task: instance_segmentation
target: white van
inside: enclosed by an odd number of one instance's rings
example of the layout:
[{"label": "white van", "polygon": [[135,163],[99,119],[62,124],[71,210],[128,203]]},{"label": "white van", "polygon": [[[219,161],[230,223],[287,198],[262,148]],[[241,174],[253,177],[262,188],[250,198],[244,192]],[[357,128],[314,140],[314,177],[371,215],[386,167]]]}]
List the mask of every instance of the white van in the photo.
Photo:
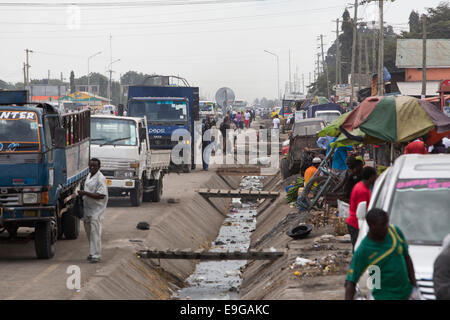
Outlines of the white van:
[{"label": "white van", "polygon": [[[375,208],[380,208],[389,213],[390,219],[389,223],[397,225],[402,231],[408,243],[410,256],[413,262],[419,291],[423,299],[435,299],[433,283],[433,270],[434,262],[442,248],[442,241],[450,231],[450,154],[425,155],[409,154],[400,156],[393,165],[380,175],[375,184],[368,210]],[[365,206],[361,206],[357,213],[360,229],[358,239],[354,249],[356,249],[368,232],[368,225],[365,219]],[[367,296],[369,292],[366,285],[367,272],[358,283],[362,294]]]}]

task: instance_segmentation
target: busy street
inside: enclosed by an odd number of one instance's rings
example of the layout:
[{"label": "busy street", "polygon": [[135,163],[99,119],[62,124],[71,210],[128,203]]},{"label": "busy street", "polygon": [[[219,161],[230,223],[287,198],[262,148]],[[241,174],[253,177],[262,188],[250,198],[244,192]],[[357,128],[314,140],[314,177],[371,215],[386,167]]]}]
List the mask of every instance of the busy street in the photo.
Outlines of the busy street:
[{"label": "busy street", "polygon": [[[450,300],[450,5],[448,1],[365,0],[352,2],[322,0],[312,3],[291,0],[167,1],[115,1],[67,3],[58,1],[0,3],[1,43],[0,54],[0,300],[169,300],[176,304],[167,319],[196,315],[213,318],[223,311],[243,315],[276,315],[261,305],[208,305],[208,301],[252,302],[298,300]],[[234,29],[216,29],[217,23],[234,25]],[[302,22],[291,26],[283,22],[289,19]]]}]

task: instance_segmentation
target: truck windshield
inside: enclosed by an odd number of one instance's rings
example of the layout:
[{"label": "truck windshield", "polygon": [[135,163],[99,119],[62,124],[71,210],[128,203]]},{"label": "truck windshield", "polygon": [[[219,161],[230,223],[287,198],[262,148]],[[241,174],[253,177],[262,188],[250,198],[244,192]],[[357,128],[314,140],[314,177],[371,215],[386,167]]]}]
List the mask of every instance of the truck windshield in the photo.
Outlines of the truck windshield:
[{"label": "truck windshield", "polygon": [[187,117],[187,106],[186,101],[177,101],[165,100],[157,101],[153,100],[149,101],[141,100],[130,101],[129,108],[129,116],[136,117],[141,117],[146,116],[148,122],[156,122],[160,121],[165,122],[186,122],[188,118]]},{"label": "truck windshield", "polygon": [[328,123],[333,121],[338,118],[341,114],[338,112],[316,112],[316,118],[319,118],[323,120]]},{"label": "truck windshield", "polygon": [[323,124],[320,122],[305,122],[301,123],[295,123],[293,133],[296,137],[297,135],[302,136],[315,135],[320,131],[323,129]]},{"label": "truck windshield", "polygon": [[11,152],[21,152],[40,151],[40,142],[38,121],[38,117],[35,112],[25,111],[9,111],[0,111],[0,153]]},{"label": "truck windshield", "polygon": [[121,145],[126,146],[137,145],[136,129],[136,125],[134,121],[131,120],[119,119],[99,118],[91,117],[91,140],[92,144],[108,145]]},{"label": "truck windshield", "polygon": [[206,104],[200,103],[200,112],[212,112],[214,111],[213,106],[212,104]]},{"label": "truck windshield", "polygon": [[401,180],[397,182],[394,198],[390,212],[390,223],[398,225],[403,232],[409,243],[419,244],[440,245],[450,229],[450,216],[449,212],[450,204],[450,179],[418,179],[414,180]]}]

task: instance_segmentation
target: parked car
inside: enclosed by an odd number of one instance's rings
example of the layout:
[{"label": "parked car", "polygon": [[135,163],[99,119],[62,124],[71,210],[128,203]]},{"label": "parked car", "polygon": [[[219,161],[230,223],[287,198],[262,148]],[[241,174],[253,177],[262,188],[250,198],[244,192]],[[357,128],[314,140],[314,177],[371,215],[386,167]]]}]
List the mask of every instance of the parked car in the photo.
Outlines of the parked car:
[{"label": "parked car", "polygon": [[[414,267],[419,291],[423,299],[435,299],[433,284],[433,265],[436,258],[440,254],[443,239],[450,232],[450,154],[426,155],[411,154],[400,156],[393,165],[381,174],[375,183],[370,204],[368,210],[375,208],[381,208],[390,214],[390,224],[395,224],[401,229],[408,243],[409,251]],[[365,219],[365,205],[362,210],[358,209],[358,217],[360,230],[355,250],[368,232],[368,225]],[[366,283],[367,273],[358,281],[362,295],[369,295]]]},{"label": "parked car", "polygon": [[290,176],[305,170],[310,161],[315,156],[309,153],[305,154],[305,148],[315,149],[317,148],[318,132],[322,130],[325,126],[325,122],[321,119],[315,118],[313,119],[304,119],[294,123],[289,139],[289,149],[286,157],[282,158],[280,164],[280,168],[283,179],[285,179]]}]

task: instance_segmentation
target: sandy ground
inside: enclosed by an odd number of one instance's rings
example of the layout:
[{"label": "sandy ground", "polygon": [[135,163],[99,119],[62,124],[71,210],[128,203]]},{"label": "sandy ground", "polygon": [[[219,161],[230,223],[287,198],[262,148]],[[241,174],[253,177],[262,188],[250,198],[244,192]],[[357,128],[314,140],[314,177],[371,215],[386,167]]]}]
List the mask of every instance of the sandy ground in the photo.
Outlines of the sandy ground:
[{"label": "sandy ground", "polygon": [[[103,225],[103,261],[98,264],[90,264],[86,259],[89,252],[87,239],[82,222],[80,228],[80,237],[75,240],[61,240],[57,242],[55,258],[48,260],[39,260],[35,258],[34,240],[25,244],[0,242],[0,271],[2,275],[0,295],[0,299],[69,299],[74,294],[74,290],[67,290],[66,281],[69,276],[66,272],[68,267],[72,265],[80,266],[81,272],[81,282],[83,286],[97,276],[101,276],[100,270],[110,265],[121,248],[133,249],[140,242],[129,242],[135,240],[139,241],[148,237],[149,232],[136,229],[137,222],[146,221],[152,225],[160,223],[169,214],[191,202],[195,195],[194,189],[198,188],[209,180],[215,173],[208,171],[197,170],[188,174],[181,174],[171,173],[164,178],[163,200],[159,203],[144,203],[139,207],[131,207],[129,200],[125,198],[110,198]],[[168,198],[178,198],[181,202],[174,204],[166,203]],[[31,229],[20,228],[19,232],[30,232]]]}]

